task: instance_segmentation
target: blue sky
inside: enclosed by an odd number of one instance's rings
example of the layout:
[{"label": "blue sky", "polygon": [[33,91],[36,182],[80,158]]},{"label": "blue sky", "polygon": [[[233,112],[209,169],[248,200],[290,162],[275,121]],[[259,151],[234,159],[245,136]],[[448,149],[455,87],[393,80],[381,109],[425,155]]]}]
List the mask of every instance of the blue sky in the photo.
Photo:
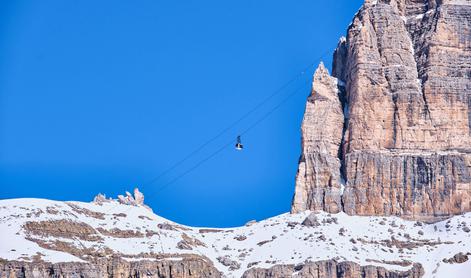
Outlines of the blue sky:
[{"label": "blue sky", "polygon": [[[2,1],[0,12],[0,198],[35,197],[63,200],[90,201],[98,191],[112,197],[138,186],[146,196],[146,202],[160,215],[184,224],[223,227],[240,225],[251,219],[262,219],[289,211],[300,148],[300,126],[313,68],[251,115],[174,170],[153,183],[147,183],[228,126],[292,78],[327,51],[323,59],[330,68],[332,52],[362,1],[345,0],[175,1],[148,0],[134,1],[94,1],[60,0],[24,1]],[[256,122],[298,87],[302,89],[243,137],[245,151],[237,152],[230,146],[172,184],[166,185],[212,154]]]}]

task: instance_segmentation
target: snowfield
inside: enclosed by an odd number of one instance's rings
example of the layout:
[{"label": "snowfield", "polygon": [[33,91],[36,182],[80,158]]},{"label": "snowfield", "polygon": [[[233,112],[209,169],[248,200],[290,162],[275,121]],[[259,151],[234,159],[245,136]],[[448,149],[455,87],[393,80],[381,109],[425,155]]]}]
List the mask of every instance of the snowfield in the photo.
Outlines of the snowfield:
[{"label": "snowfield", "polygon": [[[292,214],[287,213],[261,221],[234,228],[217,229],[184,226],[158,216],[145,207],[119,204],[116,200],[102,203],[65,202],[37,199],[10,199],[0,201],[0,258],[7,260],[31,261],[35,256],[50,262],[84,261],[84,257],[75,256],[67,252],[55,251],[47,247],[47,243],[58,241],[67,243],[79,250],[90,248],[118,253],[127,260],[152,260],[148,254],[175,254],[169,259],[176,260],[180,254],[193,254],[207,257],[228,277],[239,277],[250,267],[268,268],[277,264],[291,264],[332,259],[355,262],[364,265],[375,265],[396,270],[408,270],[416,261],[425,268],[425,277],[463,277],[471,272],[471,260],[459,263],[444,262],[460,252],[466,254],[471,251],[471,212],[432,224],[404,220],[396,217],[376,217],[350,216],[343,213],[333,214],[318,211],[314,218],[314,225],[307,226],[302,223],[311,212]],[[61,219],[93,228],[91,233],[98,239],[47,233],[34,232],[27,223],[44,221],[55,223]]]}]

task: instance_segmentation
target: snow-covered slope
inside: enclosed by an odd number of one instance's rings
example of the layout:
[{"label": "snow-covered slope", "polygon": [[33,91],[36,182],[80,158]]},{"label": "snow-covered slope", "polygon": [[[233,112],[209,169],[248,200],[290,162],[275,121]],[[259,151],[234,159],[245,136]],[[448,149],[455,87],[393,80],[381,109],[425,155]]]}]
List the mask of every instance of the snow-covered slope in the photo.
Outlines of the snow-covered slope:
[{"label": "snow-covered slope", "polygon": [[242,227],[223,229],[212,229],[180,225],[158,216],[145,207],[120,204],[115,201],[101,203],[63,202],[40,199],[11,199],[0,201],[0,258],[6,260],[31,261],[38,258],[47,262],[85,262],[91,251],[106,256],[117,254],[128,261],[143,260],[153,260],[159,254],[174,254],[168,259],[176,260],[183,254],[193,254],[209,258],[219,270],[229,277],[239,277],[250,267],[266,268],[281,264],[296,264],[308,261],[318,261],[332,259],[355,262],[361,265],[375,265],[396,270],[407,270],[417,261],[425,269],[425,277],[460,277],[471,272],[471,260],[460,263],[445,263],[443,259],[449,259],[460,252],[466,254],[471,251],[471,213],[454,217],[446,221],[431,224],[409,221],[394,217],[377,217],[349,216],[343,213],[335,214],[317,213],[310,226],[302,223],[310,213],[284,214],[259,222],[248,224]]}]

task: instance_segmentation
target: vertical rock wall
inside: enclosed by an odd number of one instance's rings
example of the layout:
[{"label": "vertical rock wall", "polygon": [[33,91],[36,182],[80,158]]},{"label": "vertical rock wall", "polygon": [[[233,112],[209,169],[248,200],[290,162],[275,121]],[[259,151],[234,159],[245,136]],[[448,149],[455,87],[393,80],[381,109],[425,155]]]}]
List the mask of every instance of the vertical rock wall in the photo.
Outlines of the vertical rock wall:
[{"label": "vertical rock wall", "polygon": [[[365,2],[348,29],[347,40],[341,40],[334,54],[333,77],[327,76],[323,80],[339,78],[341,84],[345,84],[345,99],[340,92],[337,100],[344,108],[341,114],[324,106],[312,105],[313,101],[308,99],[302,131],[303,137],[303,147],[297,179],[292,211],[323,209],[332,212],[343,210],[349,214],[370,215],[395,215],[416,219],[432,220],[471,210],[471,0],[380,0]],[[326,157],[330,152],[323,149],[305,148],[306,142],[321,142],[323,139],[334,143],[331,147],[338,146],[337,164],[313,160],[306,162],[306,157]],[[338,197],[336,183],[330,182],[329,176],[345,176],[345,188]],[[343,123],[328,121],[325,118],[340,118],[344,118]],[[314,78],[313,94],[321,80]],[[339,144],[336,138],[343,138]]]},{"label": "vertical rock wall", "polygon": [[130,262],[117,258],[109,260],[102,259],[95,262],[88,262],[84,263],[74,262],[54,263],[42,262],[6,261],[0,260],[0,277],[17,278],[45,278],[56,277],[73,278],[77,277],[100,278],[126,277],[141,278],[186,278],[191,277],[214,278],[220,278],[222,275],[212,264],[204,259],[196,258],[179,260],[145,261]]},{"label": "vertical rock wall", "polygon": [[343,108],[341,102],[343,91],[336,78],[331,77],[322,63],[315,72],[312,90],[307,102],[304,118],[302,125],[302,154],[299,163],[298,173],[296,179],[296,191],[293,200],[293,211],[297,212],[309,209],[320,210],[324,210],[335,213],[341,211],[341,192],[344,185],[341,177],[339,153],[342,140],[343,132],[342,128],[344,123]]},{"label": "vertical rock wall", "polygon": [[366,278],[418,278],[423,277],[424,273],[423,267],[417,264],[413,265],[411,269],[407,271],[395,271],[387,270],[384,268],[371,265],[365,266],[361,266],[355,263],[346,261],[342,262],[338,262],[334,260],[329,260],[327,261],[308,262],[298,265],[276,265],[268,269],[256,268],[252,268],[248,270],[243,274],[242,278],[266,278],[264,277],[277,278],[291,277],[298,278],[302,277],[319,278],[355,278],[359,277]]}]

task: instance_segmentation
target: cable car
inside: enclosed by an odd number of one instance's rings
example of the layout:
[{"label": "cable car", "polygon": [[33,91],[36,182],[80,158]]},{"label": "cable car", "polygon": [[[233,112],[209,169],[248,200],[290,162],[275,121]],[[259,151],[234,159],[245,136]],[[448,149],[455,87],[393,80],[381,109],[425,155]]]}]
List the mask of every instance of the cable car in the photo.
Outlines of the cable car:
[{"label": "cable car", "polygon": [[243,150],[243,146],[241,142],[241,136],[238,136],[237,138],[237,142],[235,146],[236,150]]}]

